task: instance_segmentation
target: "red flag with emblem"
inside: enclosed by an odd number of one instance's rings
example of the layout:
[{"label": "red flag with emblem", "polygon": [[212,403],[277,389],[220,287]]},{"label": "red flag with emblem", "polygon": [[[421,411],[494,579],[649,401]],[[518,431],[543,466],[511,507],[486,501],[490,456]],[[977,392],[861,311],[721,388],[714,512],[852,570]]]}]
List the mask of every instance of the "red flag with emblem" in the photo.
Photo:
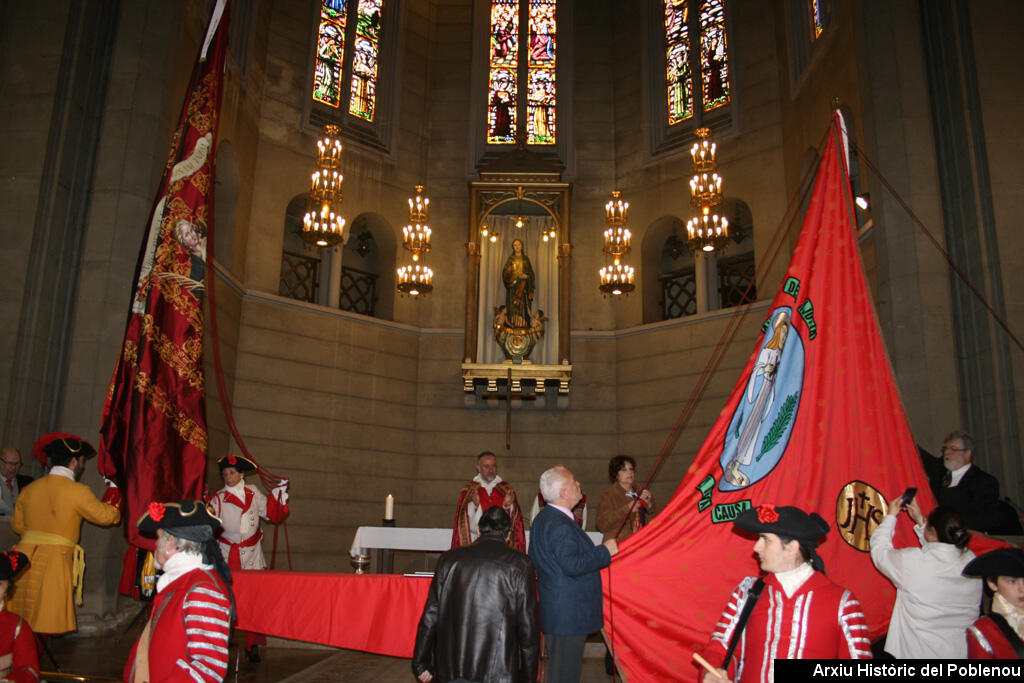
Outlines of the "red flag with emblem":
[{"label": "red flag with emblem", "polygon": [[[896,589],[872,566],[867,539],[886,511],[886,500],[897,497],[908,486],[917,486],[919,506],[926,512],[935,506],[894,382],[860,261],[839,116],[835,114],[798,243],[745,369],[707,438],[666,508],[627,542],[604,575],[606,629],[621,667],[629,682],[694,680],[698,673],[690,657],[706,645],[731,592],[744,577],[759,575],[752,537],[735,532],[731,521],[744,510],[765,503],[796,506],[822,515],[832,528],[818,549],[831,580],[854,591],[863,606],[873,639],[886,631]],[[903,518],[897,528],[896,547],[915,542],[911,522]]]},{"label": "red flag with emblem", "polygon": [[[153,549],[153,540],[139,535],[135,524],[151,502],[201,498],[204,490],[207,441],[202,360],[204,323],[203,304],[207,267],[207,235],[212,226],[212,193],[214,182],[214,157],[223,77],[227,30],[226,1],[219,0],[214,9],[207,34],[193,71],[154,206],[145,229],[125,335],[104,408],[98,464],[100,473],[116,482],[124,494],[123,518],[126,536],[133,548]],[[126,575],[135,573],[135,565],[126,559]],[[122,592],[128,587],[123,577]]]}]

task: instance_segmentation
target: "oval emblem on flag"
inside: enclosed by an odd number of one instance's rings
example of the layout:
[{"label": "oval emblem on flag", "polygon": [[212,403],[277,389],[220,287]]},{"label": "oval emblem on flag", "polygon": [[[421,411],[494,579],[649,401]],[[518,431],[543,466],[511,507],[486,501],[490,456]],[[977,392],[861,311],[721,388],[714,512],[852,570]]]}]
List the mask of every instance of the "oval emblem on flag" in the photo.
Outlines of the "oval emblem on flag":
[{"label": "oval emblem on flag", "polygon": [[836,528],[840,535],[850,546],[865,553],[870,551],[870,536],[887,514],[887,503],[883,495],[871,485],[857,480],[848,483],[842,488],[836,501]]},{"label": "oval emblem on flag", "polygon": [[720,461],[724,472],[718,484],[721,491],[733,491],[745,488],[764,478],[773,470],[783,456],[795,423],[802,391],[805,355],[803,343],[797,330],[792,324],[792,309],[786,305],[772,310],[757,358],[726,432]]}]

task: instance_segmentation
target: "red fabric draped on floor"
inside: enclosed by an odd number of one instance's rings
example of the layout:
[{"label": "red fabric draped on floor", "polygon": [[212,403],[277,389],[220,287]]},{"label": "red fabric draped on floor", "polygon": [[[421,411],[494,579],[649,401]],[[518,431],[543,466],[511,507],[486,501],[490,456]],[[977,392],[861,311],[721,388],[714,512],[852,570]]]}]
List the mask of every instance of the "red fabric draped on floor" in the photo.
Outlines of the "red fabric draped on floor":
[{"label": "red fabric draped on floor", "polygon": [[430,579],[387,574],[377,575],[336,574],[276,571],[239,571],[232,572],[238,619],[237,628],[273,636],[398,657],[412,657],[418,621],[426,600]]}]

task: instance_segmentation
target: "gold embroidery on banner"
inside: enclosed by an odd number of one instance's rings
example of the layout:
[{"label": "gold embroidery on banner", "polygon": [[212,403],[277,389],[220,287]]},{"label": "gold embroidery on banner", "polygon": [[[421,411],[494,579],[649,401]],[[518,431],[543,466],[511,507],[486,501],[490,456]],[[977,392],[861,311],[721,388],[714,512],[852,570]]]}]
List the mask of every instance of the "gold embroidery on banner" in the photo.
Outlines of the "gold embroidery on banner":
[{"label": "gold embroidery on banner", "polygon": [[151,347],[158,355],[163,362],[169,366],[192,387],[201,391],[204,387],[204,378],[199,361],[202,353],[202,336],[187,339],[180,345],[172,340],[157,329],[151,314],[147,314],[141,317],[143,337],[147,339]]},{"label": "gold embroidery on banner", "polygon": [[153,385],[148,374],[140,371],[135,378],[135,389],[145,397],[146,402],[158,410],[169,419],[179,436],[198,449],[205,453],[207,448],[207,431],[189,416],[175,406],[174,402],[170,400],[166,391],[160,387]]},{"label": "gold embroidery on banner", "polygon": [[840,491],[836,501],[836,528],[842,538],[852,547],[862,552],[870,552],[870,536],[884,518],[887,512],[888,506],[884,496],[874,487],[862,481],[855,480],[846,484]]}]

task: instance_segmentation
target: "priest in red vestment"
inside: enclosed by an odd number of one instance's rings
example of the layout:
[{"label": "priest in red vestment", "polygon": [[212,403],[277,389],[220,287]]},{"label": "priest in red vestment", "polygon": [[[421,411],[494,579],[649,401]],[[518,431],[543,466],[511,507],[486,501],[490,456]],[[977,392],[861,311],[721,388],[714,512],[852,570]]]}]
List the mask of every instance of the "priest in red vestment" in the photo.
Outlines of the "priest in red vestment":
[{"label": "priest in red vestment", "polygon": [[507,539],[510,546],[525,552],[526,548],[524,527],[521,511],[516,493],[513,487],[498,475],[495,453],[485,451],[478,456],[477,475],[463,487],[460,493],[453,531],[452,548],[470,544],[479,537],[478,523],[483,512],[494,505],[502,505],[512,520],[511,538]]}]

